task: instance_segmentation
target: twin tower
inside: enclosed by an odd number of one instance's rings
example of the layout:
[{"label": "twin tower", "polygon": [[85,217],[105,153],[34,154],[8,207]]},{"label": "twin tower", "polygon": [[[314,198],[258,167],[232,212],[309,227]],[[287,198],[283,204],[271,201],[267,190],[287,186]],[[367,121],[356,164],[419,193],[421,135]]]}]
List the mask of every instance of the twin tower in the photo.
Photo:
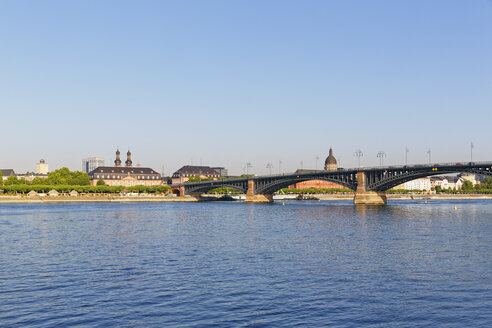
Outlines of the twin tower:
[{"label": "twin tower", "polygon": [[[120,158],[120,153],[119,149],[117,149],[116,154],[116,158],[114,162],[116,168],[117,167],[121,167],[122,162]],[[125,167],[132,167],[131,153],[128,149],[127,155],[127,159],[125,162]]]}]

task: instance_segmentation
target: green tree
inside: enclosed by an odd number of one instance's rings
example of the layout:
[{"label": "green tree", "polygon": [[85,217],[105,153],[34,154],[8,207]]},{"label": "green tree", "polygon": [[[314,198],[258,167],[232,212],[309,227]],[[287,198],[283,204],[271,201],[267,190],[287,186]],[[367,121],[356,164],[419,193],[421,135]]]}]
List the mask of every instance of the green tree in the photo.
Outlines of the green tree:
[{"label": "green tree", "polygon": [[0,186],[3,185],[3,174],[1,170],[0,173]]},{"label": "green tree", "polygon": [[97,182],[97,186],[105,186],[106,185],[104,181],[105,180],[99,179]]},{"label": "green tree", "polygon": [[16,176],[9,176],[6,180],[4,184],[7,185],[15,185],[20,183],[20,182]]},{"label": "green tree", "polygon": [[71,172],[68,168],[64,167],[62,168],[49,173],[48,182],[49,184],[54,185],[62,185],[67,184],[71,177]]},{"label": "green tree", "polygon": [[81,171],[76,171],[72,172],[68,168],[64,167],[49,173],[47,184],[56,185],[90,185],[90,179],[87,173],[79,172]]},{"label": "green tree", "polygon": [[74,171],[76,172],[71,172],[71,176],[68,182],[69,185],[80,185],[78,186],[86,185],[90,185],[90,179],[88,174],[78,171]]},{"label": "green tree", "polygon": [[465,180],[462,187],[462,191],[468,193],[472,192],[474,191],[474,187],[472,182],[467,180]]}]

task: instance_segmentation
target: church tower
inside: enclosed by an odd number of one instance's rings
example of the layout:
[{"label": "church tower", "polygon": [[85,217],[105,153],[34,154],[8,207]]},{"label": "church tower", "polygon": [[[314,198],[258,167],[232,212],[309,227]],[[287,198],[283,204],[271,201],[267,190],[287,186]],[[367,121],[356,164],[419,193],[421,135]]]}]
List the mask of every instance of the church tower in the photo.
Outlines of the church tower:
[{"label": "church tower", "polygon": [[117,167],[121,167],[121,163],[122,163],[120,159],[120,153],[119,149],[117,149],[116,154],[116,158],[114,162],[116,168]]},{"label": "church tower", "polygon": [[127,160],[125,162],[126,165],[124,166],[128,167],[132,167],[131,153],[128,149],[127,156]]}]

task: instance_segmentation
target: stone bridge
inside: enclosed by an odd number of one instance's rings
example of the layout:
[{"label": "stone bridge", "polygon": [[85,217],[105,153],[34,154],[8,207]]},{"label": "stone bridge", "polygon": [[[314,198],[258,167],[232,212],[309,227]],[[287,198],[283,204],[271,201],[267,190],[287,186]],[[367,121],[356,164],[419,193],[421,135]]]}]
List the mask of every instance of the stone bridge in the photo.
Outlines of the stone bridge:
[{"label": "stone bridge", "polygon": [[335,183],[355,191],[354,204],[385,205],[387,200],[385,191],[408,181],[429,176],[456,173],[471,173],[492,176],[492,162],[470,162],[468,163],[451,163],[426,165],[394,166],[371,168],[363,168],[331,171],[317,170],[306,172],[253,177],[245,179],[231,179],[178,184],[171,186],[173,193],[180,195],[198,195],[220,187],[232,188],[246,194],[246,202],[272,202],[274,193],[279,190],[295,183],[312,180],[323,180]]}]

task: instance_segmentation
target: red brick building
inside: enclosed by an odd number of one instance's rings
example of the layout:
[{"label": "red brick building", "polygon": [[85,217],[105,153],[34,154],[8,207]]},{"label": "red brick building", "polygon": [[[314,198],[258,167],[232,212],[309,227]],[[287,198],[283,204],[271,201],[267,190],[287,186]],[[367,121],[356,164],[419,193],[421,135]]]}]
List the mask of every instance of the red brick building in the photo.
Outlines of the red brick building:
[{"label": "red brick building", "polygon": [[[301,182],[289,186],[292,190],[293,188],[298,189],[309,189],[313,188],[318,189],[349,189],[345,187],[332,182],[327,181],[323,180],[311,180],[307,181]],[[332,147],[329,151],[329,155],[325,161],[325,171],[337,171],[337,162],[333,154]],[[315,172],[310,170],[297,170],[296,173],[304,173]]]},{"label": "red brick building", "polygon": [[308,181],[300,182],[293,185],[290,185],[289,188],[294,189],[292,188],[299,189],[308,189],[312,188],[319,189],[349,189],[345,187],[328,181],[322,180],[310,180]]}]

